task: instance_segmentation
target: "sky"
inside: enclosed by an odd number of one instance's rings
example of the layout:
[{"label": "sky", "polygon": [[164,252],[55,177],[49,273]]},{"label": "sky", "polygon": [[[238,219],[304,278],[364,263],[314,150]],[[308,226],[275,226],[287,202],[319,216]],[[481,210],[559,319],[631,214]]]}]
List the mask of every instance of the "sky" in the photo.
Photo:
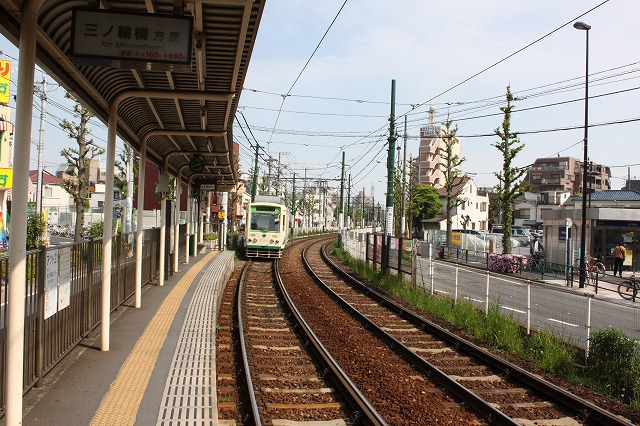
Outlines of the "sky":
[{"label": "sky", "polygon": [[[260,170],[266,170],[269,156],[280,161],[282,175],[291,178],[295,172],[297,189],[303,185],[301,178],[328,180],[330,186],[339,187],[342,152],[352,181],[352,194],[364,188],[367,196],[374,186],[376,199],[386,192],[386,167],[392,80],[396,80],[396,129],[401,146],[406,135],[407,159],[417,156],[419,128],[428,123],[427,110],[435,106],[439,123],[450,117],[456,127],[465,160],[461,169],[472,176],[479,186],[493,187],[498,181],[493,174],[501,169],[502,159],[496,147],[495,129],[501,125],[507,84],[518,99],[510,123],[524,147],[513,163],[523,168],[539,157],[570,156],[582,159],[585,115],[586,32],[572,28],[575,20],[590,24],[589,53],[588,153],[591,161],[611,167],[613,189],[623,187],[627,175],[640,178],[640,156],[637,143],[640,132],[640,28],[636,22],[640,12],[639,0],[540,0],[533,2],[506,0],[408,0],[394,1],[372,0],[267,0],[240,100],[233,138],[240,144],[240,161],[243,172],[252,169],[256,139],[260,146]],[[45,167],[55,170],[60,152],[69,141],[56,123],[63,118],[71,119],[69,102],[64,100],[64,89],[49,81],[49,98],[45,128]],[[97,145],[106,146],[106,126],[98,122],[93,128]],[[17,49],[3,40],[1,59],[17,59]],[[39,109],[34,109],[33,139],[38,141]],[[37,165],[37,150],[32,146],[32,169]]]}]

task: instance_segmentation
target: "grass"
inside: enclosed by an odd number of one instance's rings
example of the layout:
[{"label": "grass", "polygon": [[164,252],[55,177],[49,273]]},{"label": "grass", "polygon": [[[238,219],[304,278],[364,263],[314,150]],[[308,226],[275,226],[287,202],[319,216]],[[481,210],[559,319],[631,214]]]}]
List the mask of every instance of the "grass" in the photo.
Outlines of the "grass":
[{"label": "grass", "polygon": [[338,248],[334,248],[334,254],[358,274],[378,287],[424,311],[456,326],[490,347],[508,352],[530,361],[536,366],[557,376],[588,387],[604,395],[611,397],[640,411],[640,342],[636,339],[631,339],[618,330],[610,329],[594,332],[591,339],[590,354],[585,366],[583,350],[564,341],[561,337],[546,331],[538,331],[527,335],[525,330],[510,316],[502,313],[499,304],[491,305],[486,315],[469,302],[459,300],[456,304],[448,297],[440,295],[432,295],[395,276],[384,275],[374,270],[363,261],[355,259],[347,252]]}]

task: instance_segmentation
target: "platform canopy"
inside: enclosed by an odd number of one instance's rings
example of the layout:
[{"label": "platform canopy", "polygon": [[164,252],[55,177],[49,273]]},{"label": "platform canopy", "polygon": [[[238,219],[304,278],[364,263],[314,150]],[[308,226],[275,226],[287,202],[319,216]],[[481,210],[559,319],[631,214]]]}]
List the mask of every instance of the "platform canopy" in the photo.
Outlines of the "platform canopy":
[{"label": "platform canopy", "polygon": [[[223,0],[165,1],[159,0],[91,1],[45,0],[39,12],[36,58],[39,65],[104,122],[108,120],[110,106],[118,96],[122,97],[118,110],[117,134],[138,151],[146,135],[148,158],[172,174],[192,179],[193,184],[213,184],[220,191],[229,190],[237,180],[237,157],[233,149],[233,122],[264,6],[265,0]],[[19,40],[23,1],[0,0],[0,32],[17,45]]]}]

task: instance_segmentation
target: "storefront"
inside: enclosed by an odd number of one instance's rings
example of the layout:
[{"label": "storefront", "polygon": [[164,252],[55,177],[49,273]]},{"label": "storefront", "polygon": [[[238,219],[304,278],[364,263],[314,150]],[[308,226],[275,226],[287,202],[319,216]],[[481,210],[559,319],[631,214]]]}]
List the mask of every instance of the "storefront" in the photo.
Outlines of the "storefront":
[{"label": "storefront", "polygon": [[[640,197],[640,192],[622,190],[614,191],[603,191],[603,193],[614,193],[618,196],[617,200],[597,200],[595,196],[600,195],[603,199],[607,194],[595,193],[591,208],[587,208],[586,239],[586,251],[588,256],[601,258],[607,269],[612,271],[614,262],[613,257],[614,247],[621,242],[625,243],[627,251],[627,256],[624,263],[625,269],[634,271],[640,269],[640,203],[635,197]],[[575,204],[569,204],[557,210],[543,211],[544,233],[545,238],[544,242],[547,253],[547,260],[556,263],[565,264],[568,256],[573,263],[577,260],[580,246],[582,216],[579,201]],[[567,219],[570,224],[569,239],[566,235]],[[621,197],[626,194],[626,198]]]},{"label": "storefront", "polygon": [[638,237],[640,230],[640,221],[606,220],[596,220],[593,235],[592,251],[596,257],[600,257],[608,271],[613,269],[614,259],[613,251],[615,246],[624,241],[627,250],[624,265],[626,270],[630,270],[634,271],[640,268]]}]

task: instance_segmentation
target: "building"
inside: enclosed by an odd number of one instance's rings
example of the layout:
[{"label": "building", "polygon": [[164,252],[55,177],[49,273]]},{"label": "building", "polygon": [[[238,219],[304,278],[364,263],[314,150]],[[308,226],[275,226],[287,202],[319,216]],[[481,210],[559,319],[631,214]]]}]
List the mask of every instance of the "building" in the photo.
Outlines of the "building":
[{"label": "building", "polygon": [[[442,138],[443,130],[443,126],[438,126],[435,119],[436,113],[436,109],[432,106],[429,110],[429,125],[420,128],[420,138],[419,153],[417,161],[418,173],[418,182],[431,185],[436,187],[440,187],[444,185],[445,179],[444,171],[445,167],[440,151],[441,149],[445,149],[445,142]],[[461,145],[458,143],[453,145],[453,155],[460,155],[461,149]]]},{"label": "building", "polygon": [[[531,192],[536,193],[559,192],[569,192],[572,194],[582,194],[586,192],[582,189],[583,177],[583,162],[573,157],[550,157],[536,159],[524,179],[531,185]],[[597,164],[590,163],[589,172],[587,193],[611,189],[610,178],[611,172],[609,167]]]},{"label": "building", "polygon": [[572,195],[567,191],[550,191],[544,193],[538,194],[531,192],[527,192],[520,197],[513,206],[513,225],[536,229],[541,229],[543,224],[542,219],[542,212],[546,210],[558,210]]},{"label": "building", "polygon": [[[466,175],[458,178],[456,183],[451,192],[465,201],[453,209],[451,218],[452,222],[452,229],[483,230],[487,230],[488,224],[488,219],[489,201],[488,194],[484,191],[479,189],[472,178]],[[439,190],[439,196],[444,205],[439,215],[431,219],[427,219],[423,221],[423,228],[427,230],[446,230],[446,190],[442,186]]]},{"label": "building", "polygon": [[[613,249],[620,241],[624,241],[627,247],[627,258],[624,266],[634,271],[640,268],[640,192],[633,190],[606,190],[593,193],[587,199],[586,249],[588,256],[601,258],[608,270],[612,269],[613,261]],[[542,211],[542,216],[544,224],[545,246],[548,260],[557,263],[566,264],[567,250],[572,263],[576,260],[580,244],[582,216],[582,196],[573,196],[568,200],[557,210]],[[570,223],[570,245],[566,246],[566,222]]]}]

